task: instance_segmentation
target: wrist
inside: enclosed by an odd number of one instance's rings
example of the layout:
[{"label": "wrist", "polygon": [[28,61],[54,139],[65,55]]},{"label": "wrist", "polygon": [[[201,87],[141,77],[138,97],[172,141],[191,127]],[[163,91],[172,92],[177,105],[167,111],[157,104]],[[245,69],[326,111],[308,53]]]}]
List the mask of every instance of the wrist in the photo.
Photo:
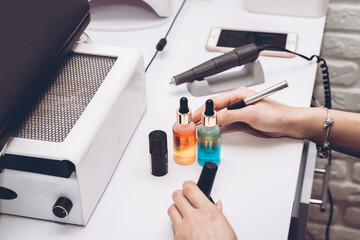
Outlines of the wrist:
[{"label": "wrist", "polygon": [[308,139],[315,142],[322,142],[325,136],[325,132],[323,128],[324,119],[326,119],[327,114],[325,110],[321,108],[309,108],[295,107],[291,107],[289,111],[287,111],[288,120],[286,126],[287,131],[287,135],[290,137],[302,139]]}]

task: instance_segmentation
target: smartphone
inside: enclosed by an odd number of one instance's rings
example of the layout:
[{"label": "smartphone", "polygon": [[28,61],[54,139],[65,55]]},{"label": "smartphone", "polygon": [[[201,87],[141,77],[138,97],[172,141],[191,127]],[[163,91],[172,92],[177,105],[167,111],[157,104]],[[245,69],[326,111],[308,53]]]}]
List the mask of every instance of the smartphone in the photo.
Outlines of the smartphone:
[{"label": "smartphone", "polygon": [[[211,29],[209,36],[207,41],[206,48],[209,51],[221,52],[225,53],[230,51],[237,47],[239,47],[250,43],[254,43],[258,45],[266,44],[287,49],[291,51],[296,51],[297,39],[297,34],[295,33],[274,32],[262,31],[257,31],[234,29],[228,29],[217,27]],[[288,57],[293,57],[296,55],[286,52],[271,50],[265,50],[259,54],[265,56]]]}]

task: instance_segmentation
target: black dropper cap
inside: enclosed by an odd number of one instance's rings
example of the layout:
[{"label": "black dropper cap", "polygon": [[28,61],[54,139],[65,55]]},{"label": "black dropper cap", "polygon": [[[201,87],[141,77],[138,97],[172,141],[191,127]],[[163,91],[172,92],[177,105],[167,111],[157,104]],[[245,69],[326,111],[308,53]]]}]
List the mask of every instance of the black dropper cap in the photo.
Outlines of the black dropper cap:
[{"label": "black dropper cap", "polygon": [[210,99],[209,98],[206,102],[205,106],[205,110],[204,114],[207,116],[213,116],[214,114],[214,105],[212,100]]},{"label": "black dropper cap", "polygon": [[214,203],[210,196],[212,188],[215,178],[218,167],[219,166],[212,162],[206,162],[203,167],[200,177],[197,184],[201,191]]},{"label": "black dropper cap", "polygon": [[179,113],[183,114],[187,114],[189,111],[188,105],[188,101],[186,97],[182,97],[180,100],[180,104]]},{"label": "black dropper cap", "polygon": [[156,176],[162,176],[167,174],[168,170],[168,157],[167,152],[168,154],[167,143],[167,136],[165,132],[161,130],[153,130],[149,135],[149,149],[150,153],[151,169],[151,173]]}]

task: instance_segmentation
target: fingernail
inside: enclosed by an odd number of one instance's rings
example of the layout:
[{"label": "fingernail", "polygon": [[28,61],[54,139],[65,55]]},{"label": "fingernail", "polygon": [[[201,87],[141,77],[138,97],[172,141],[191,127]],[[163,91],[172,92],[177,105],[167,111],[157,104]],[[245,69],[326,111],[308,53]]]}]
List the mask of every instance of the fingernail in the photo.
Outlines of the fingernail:
[{"label": "fingernail", "polygon": [[216,207],[220,210],[222,211],[223,209],[222,201],[220,200],[216,203]]}]

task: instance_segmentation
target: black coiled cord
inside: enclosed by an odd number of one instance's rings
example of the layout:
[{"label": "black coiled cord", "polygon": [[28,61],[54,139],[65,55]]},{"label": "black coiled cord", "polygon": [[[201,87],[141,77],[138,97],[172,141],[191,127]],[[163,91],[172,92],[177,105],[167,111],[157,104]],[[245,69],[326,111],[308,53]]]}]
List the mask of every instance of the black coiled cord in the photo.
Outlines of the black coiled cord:
[{"label": "black coiled cord", "polygon": [[268,45],[264,45],[264,50],[274,50],[286,52],[296,55],[309,61],[313,61],[314,58],[316,58],[316,62],[319,64],[321,69],[323,82],[324,92],[325,107],[330,109],[332,105],[331,104],[331,100],[330,81],[329,74],[327,65],[325,59],[324,59],[317,55],[313,55],[310,57],[297,53],[281,47],[279,47]]},{"label": "black coiled cord", "polygon": [[331,100],[330,82],[328,68],[325,59],[322,58],[318,56],[313,55],[312,57],[316,57],[317,59],[317,63],[320,63],[320,66],[322,74],[323,83],[324,89],[325,107],[329,109],[332,107]]}]

